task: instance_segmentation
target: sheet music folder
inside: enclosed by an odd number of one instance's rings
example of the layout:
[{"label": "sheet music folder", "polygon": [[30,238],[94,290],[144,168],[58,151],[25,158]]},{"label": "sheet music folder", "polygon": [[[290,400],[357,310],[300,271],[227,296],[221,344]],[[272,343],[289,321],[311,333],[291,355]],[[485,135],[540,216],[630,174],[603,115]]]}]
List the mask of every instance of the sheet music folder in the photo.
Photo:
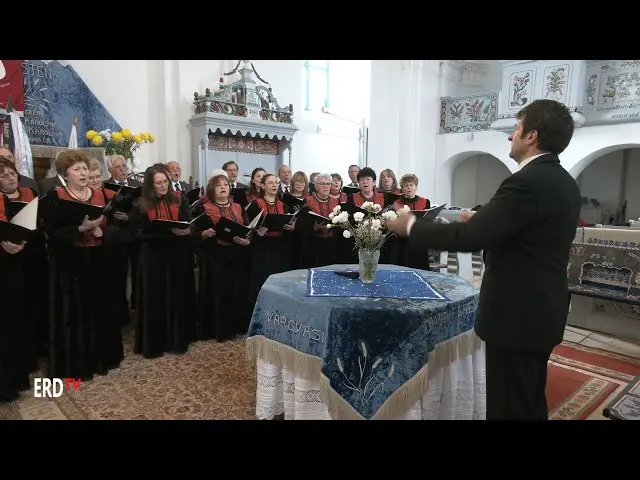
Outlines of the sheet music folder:
[{"label": "sheet music folder", "polygon": [[415,216],[419,218],[423,218],[429,221],[433,221],[440,213],[446,206],[446,203],[444,204],[427,210],[411,211]]},{"label": "sheet music folder", "polygon": [[124,213],[128,213],[133,209],[133,205],[136,199],[138,199],[141,195],[142,187],[133,187],[124,185],[120,185],[108,182],[104,182],[103,187],[116,193],[116,195],[110,200],[105,208],[105,212],[114,211],[119,211]]},{"label": "sheet music folder", "polygon": [[85,216],[88,216],[89,220],[95,220],[101,217],[107,207],[97,206],[90,204],[80,202],[61,199],[57,199],[54,209],[55,210],[53,214],[55,224],[62,227],[74,227],[79,226],[83,223]]},{"label": "sheet music folder", "polygon": [[149,225],[144,229],[144,233],[149,234],[172,234],[170,230],[175,229],[184,230],[200,222],[204,219],[207,221],[208,217],[202,217],[206,214],[203,211],[203,213],[194,218],[190,221],[175,221],[171,220],[157,219],[149,223]]},{"label": "sheet music folder", "polygon": [[[8,241],[12,243],[19,244],[24,241],[27,241],[36,229],[38,221],[38,212],[39,198],[36,198],[30,202],[11,202],[7,206],[15,212],[15,209],[19,208],[19,211],[14,214],[9,222],[0,222],[0,241]],[[12,205],[15,203],[23,205]]]},{"label": "sheet music folder", "polygon": [[221,217],[216,224],[214,228],[216,233],[216,237],[223,241],[232,242],[234,237],[249,238],[253,233],[257,227],[262,216],[262,212],[261,210],[248,226],[244,226],[225,217]]},{"label": "sheet music folder", "polygon": [[293,222],[296,217],[296,214],[267,214],[261,226],[265,227],[271,231],[282,231],[284,226]]},{"label": "sheet music folder", "polygon": [[289,193],[284,193],[282,196],[282,202],[287,206],[295,208],[296,207],[301,207],[305,205],[307,201],[303,198],[301,198],[295,197]]}]

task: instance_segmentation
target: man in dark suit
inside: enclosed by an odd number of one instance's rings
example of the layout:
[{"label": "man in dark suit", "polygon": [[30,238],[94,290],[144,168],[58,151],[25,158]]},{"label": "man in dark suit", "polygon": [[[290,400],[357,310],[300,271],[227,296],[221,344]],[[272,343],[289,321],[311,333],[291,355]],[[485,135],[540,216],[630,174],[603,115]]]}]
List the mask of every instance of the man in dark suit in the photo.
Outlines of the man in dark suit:
[{"label": "man in dark suit", "polygon": [[290,167],[287,165],[281,165],[278,170],[279,184],[277,192],[277,197],[281,199],[284,193],[291,193],[291,184],[292,173]]},{"label": "man in dark suit", "polygon": [[426,247],[451,251],[472,252],[485,249],[485,269],[476,317],[475,332],[486,342],[487,404],[487,419],[548,419],[545,391],[547,365],[552,349],[562,341],[568,313],[567,267],[570,247],[575,236],[581,203],[581,196],[576,182],[560,164],[558,156],[569,145],[575,127],[568,109],[560,103],[549,100],[536,100],[520,111],[515,131],[509,138],[511,142],[511,156],[519,165],[519,170],[504,181],[492,199],[473,215],[451,224],[438,224],[416,219],[411,215],[401,216],[391,227],[399,236],[409,236],[409,241],[415,248]]},{"label": "man in dark suit", "polygon": [[121,156],[111,157],[107,162],[107,169],[111,177],[105,182],[116,184],[124,185],[132,187],[138,187],[142,186],[142,183],[134,178],[128,178],[128,170],[125,159]]},{"label": "man in dark suit", "polygon": [[181,180],[181,169],[180,164],[176,161],[169,161],[166,165],[171,177],[172,184],[175,191],[180,191],[184,193],[188,192],[192,189],[190,184]]},{"label": "man in dark suit", "polygon": [[[139,254],[140,249],[138,244],[134,242],[132,236],[130,242],[122,241],[120,247],[122,251],[122,255],[128,258],[123,260],[125,267],[130,264],[131,282],[131,293],[129,301],[129,305],[131,309],[137,309],[137,270]],[[134,178],[128,178],[128,168],[125,160],[122,156],[119,155],[108,158],[107,163],[107,169],[111,177],[104,182],[133,187],[141,187],[142,183]],[[129,214],[122,212],[116,212],[115,216],[119,226],[125,231],[130,219]]]},{"label": "man in dark suit", "polygon": [[[38,194],[40,191],[37,181],[29,177],[19,174],[18,177],[19,184],[19,188],[29,188]],[[4,156],[10,161],[15,164],[15,157],[12,151],[8,147],[4,146],[0,146],[0,156]]]},{"label": "man in dark suit", "polygon": [[248,188],[248,185],[243,184],[237,180],[239,172],[239,167],[234,161],[230,161],[223,164],[222,168],[227,174],[229,179],[229,183],[231,188]]}]

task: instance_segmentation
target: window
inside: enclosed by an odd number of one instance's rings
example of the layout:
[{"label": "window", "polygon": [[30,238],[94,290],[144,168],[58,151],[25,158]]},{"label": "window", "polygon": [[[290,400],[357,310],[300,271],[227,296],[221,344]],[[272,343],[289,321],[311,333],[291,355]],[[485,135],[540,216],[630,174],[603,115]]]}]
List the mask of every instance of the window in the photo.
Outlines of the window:
[{"label": "window", "polygon": [[318,110],[324,107],[330,107],[329,76],[329,60],[305,60],[306,76],[306,105],[305,109],[309,111],[314,110]]}]

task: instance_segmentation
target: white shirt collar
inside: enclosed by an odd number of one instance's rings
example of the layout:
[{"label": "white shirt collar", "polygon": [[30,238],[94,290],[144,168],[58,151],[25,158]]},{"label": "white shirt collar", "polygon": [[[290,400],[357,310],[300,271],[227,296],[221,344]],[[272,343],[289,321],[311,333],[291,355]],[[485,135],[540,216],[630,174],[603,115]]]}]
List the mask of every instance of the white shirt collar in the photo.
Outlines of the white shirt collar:
[{"label": "white shirt collar", "polygon": [[540,154],[534,155],[530,157],[527,158],[520,163],[518,167],[518,170],[522,170],[522,168],[523,168],[532,161],[537,158],[544,155],[546,155],[549,153],[542,153]]}]

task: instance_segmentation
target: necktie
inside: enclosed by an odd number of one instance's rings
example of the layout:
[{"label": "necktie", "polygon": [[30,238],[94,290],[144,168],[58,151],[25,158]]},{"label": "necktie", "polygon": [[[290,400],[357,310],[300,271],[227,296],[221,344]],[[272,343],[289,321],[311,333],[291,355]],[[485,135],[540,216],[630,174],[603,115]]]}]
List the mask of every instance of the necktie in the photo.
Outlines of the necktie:
[{"label": "necktie", "polygon": [[180,186],[178,182],[176,182],[175,185],[175,190],[177,191],[181,191],[181,190]]},{"label": "necktie", "polygon": [[285,186],[285,193],[287,193],[288,195],[289,191],[289,187],[287,186]]}]

